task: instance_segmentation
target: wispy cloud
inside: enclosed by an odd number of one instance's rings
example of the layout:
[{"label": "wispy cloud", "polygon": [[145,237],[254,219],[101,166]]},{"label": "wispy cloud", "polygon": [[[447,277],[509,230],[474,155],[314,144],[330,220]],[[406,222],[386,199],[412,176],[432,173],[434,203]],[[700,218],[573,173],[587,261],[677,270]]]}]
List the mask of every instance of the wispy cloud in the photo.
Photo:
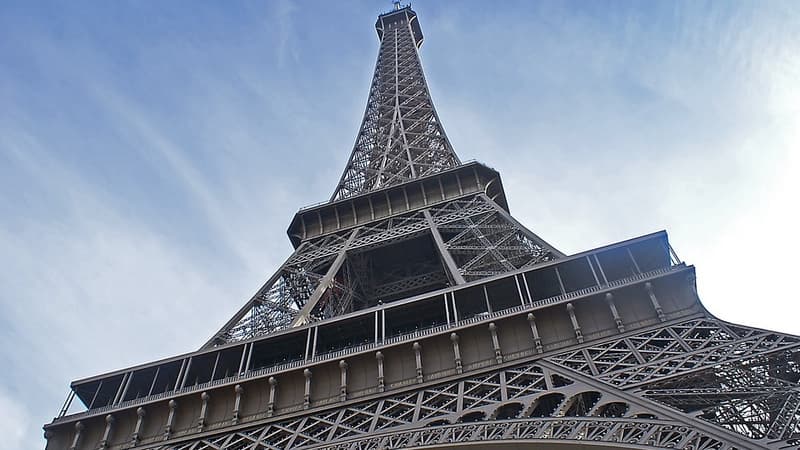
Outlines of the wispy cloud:
[{"label": "wispy cloud", "polygon": [[[237,221],[226,212],[227,207],[233,199],[226,197],[229,193],[226,185],[222,183],[215,185],[208,180],[191,160],[191,149],[179,147],[138,109],[115,91],[102,90],[95,93],[98,101],[109,114],[115,116],[113,122],[120,127],[122,132],[138,143],[137,149],[156,171],[160,171],[166,176],[175,177],[178,184],[185,190],[196,207],[203,211],[203,215],[212,227],[216,236],[222,239],[221,246],[231,249],[247,266],[254,267],[262,263],[263,259],[256,250],[249,246],[250,240],[241,236],[237,231]],[[244,210],[244,205],[234,205],[235,210]],[[222,174],[230,179],[236,179],[232,174]]]},{"label": "wispy cloud", "polygon": [[[138,91],[93,43],[74,39],[58,40],[38,32],[23,41],[29,53],[24,57],[42,88],[8,94],[10,109],[0,110],[0,185],[7,194],[0,201],[0,252],[6,261],[0,274],[0,326],[4,343],[3,358],[12,369],[0,379],[0,404],[5,424],[15,430],[4,434],[12,448],[41,447],[41,426],[55,415],[70,380],[191,350],[200,346],[257,288],[291,251],[287,240],[280,238],[293,210],[307,201],[283,183],[287,175],[280,171],[284,158],[269,146],[288,147],[265,139],[245,116],[253,112],[232,102],[242,91],[229,88],[241,73],[249,73],[253,67],[242,67],[231,78],[220,80],[217,73],[198,75],[191,83],[217,95],[198,100],[196,113],[182,119],[154,99],[160,93]],[[194,57],[199,48],[182,45],[154,57],[144,46],[137,57],[156,63],[163,57]],[[0,72],[0,86],[25,84],[20,74]],[[169,97],[172,86],[165,86],[164,102]]]},{"label": "wispy cloud", "polygon": [[278,38],[277,53],[279,66],[284,66],[287,57],[291,57],[296,62],[298,58],[298,53],[295,46],[296,38],[296,30],[294,24],[294,14],[296,10],[295,4],[288,0],[279,0],[273,4],[275,8],[275,15],[277,20]]},{"label": "wispy cloud", "polygon": [[4,444],[10,448],[25,448],[25,443],[33,440],[25,435],[31,428],[31,419],[26,408],[9,395],[1,386],[0,388],[0,432],[3,436]]},{"label": "wispy cloud", "polygon": [[[622,4],[597,13],[584,7],[569,10],[543,3],[531,21],[519,22],[507,10],[485,15],[479,28],[459,35],[471,53],[449,50],[446,43],[435,47],[439,77],[459,81],[440,86],[438,102],[444,123],[462,155],[478,157],[501,169],[512,210],[522,221],[565,251],[573,252],[660,229],[667,229],[677,250],[688,262],[697,264],[700,293],[709,310],[729,320],[798,333],[796,320],[776,312],[788,307],[778,287],[781,280],[791,278],[792,256],[800,241],[789,229],[797,223],[800,210],[790,197],[800,190],[796,178],[800,95],[800,32],[798,8],[775,4],[774,9],[745,4],[700,4],[688,2],[633,9]],[[457,33],[467,13],[462,11],[442,24],[443,32]],[[481,63],[494,57],[495,66]]]},{"label": "wispy cloud", "polygon": [[[13,448],[41,447],[40,426],[56,413],[70,380],[194,349],[235,311],[291,251],[284,230],[297,207],[328,198],[351,148],[365,100],[377,45],[371,24],[377,11],[371,2],[235,4],[149,5],[134,2],[72,7],[4,3],[0,17],[0,181],[0,253],[5,257],[0,272],[0,338],[11,343],[0,351],[11,368],[0,377],[1,433],[14,437]],[[713,313],[734,321],[800,334],[784,290],[798,250],[798,148],[800,144],[800,9],[793,2],[623,4],[476,2],[455,7],[431,2],[416,5],[427,37],[422,56],[439,114],[462,159],[478,158],[502,171],[513,214],[560,249],[571,253],[666,227],[680,255],[698,266],[699,292]]]}]

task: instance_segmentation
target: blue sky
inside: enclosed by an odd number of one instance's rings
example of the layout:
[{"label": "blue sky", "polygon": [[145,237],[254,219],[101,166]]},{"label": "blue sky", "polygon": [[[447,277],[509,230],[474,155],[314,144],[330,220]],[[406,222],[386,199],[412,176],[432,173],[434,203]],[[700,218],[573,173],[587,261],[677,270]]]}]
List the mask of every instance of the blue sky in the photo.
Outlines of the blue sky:
[{"label": "blue sky", "polygon": [[[340,1],[332,2],[234,1],[3,2],[0,6],[0,251],[0,351],[5,368],[0,375],[0,432],[9,448],[42,448],[41,426],[57,413],[71,380],[199,348],[291,253],[284,231],[298,207],[328,199],[343,169],[362,115],[378,45],[373,26],[376,14],[391,8],[390,1]],[[666,228],[680,257],[698,267],[698,292],[711,313],[734,322],[799,334],[798,297],[791,286],[797,273],[800,180],[800,5],[796,2],[443,2],[415,1],[426,38],[421,54],[435,103],[452,143],[463,160],[478,159],[501,171],[513,215],[567,254]]]}]

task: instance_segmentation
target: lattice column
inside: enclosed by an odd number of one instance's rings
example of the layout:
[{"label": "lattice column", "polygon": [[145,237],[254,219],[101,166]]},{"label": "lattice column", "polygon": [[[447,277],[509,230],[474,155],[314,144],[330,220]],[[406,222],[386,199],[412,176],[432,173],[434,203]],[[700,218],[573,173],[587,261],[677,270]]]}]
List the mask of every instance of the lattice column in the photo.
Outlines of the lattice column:
[{"label": "lattice column", "polygon": [[352,152],[344,172],[331,200],[346,198],[368,191],[400,183],[459,165],[460,162],[448,140],[434,108],[420,62],[418,51],[422,36],[414,11],[405,10],[391,15],[382,17],[377,25],[381,43],[365,114]]}]

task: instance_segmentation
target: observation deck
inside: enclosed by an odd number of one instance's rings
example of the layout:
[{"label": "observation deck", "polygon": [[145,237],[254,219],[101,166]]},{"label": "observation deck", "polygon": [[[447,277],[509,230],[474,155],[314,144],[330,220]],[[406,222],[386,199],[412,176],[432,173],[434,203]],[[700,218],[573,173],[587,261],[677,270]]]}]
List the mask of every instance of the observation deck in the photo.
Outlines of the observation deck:
[{"label": "observation deck", "polygon": [[416,12],[413,11],[409,5],[380,15],[377,20],[375,26],[379,39],[382,40],[385,30],[391,29],[405,23],[410,23],[417,48],[421,47],[424,38]]},{"label": "observation deck", "polygon": [[[665,231],[644,236],[509,273],[377,306],[338,317],[277,332],[267,336],[221,346],[75,381],[68,403],[76,396],[88,409],[84,412],[67,415],[68,404],[47,428],[58,428],[64,424],[148,405],[157,405],[171,398],[184,397],[270,377],[281,377],[323,364],[357,357],[375,349],[393,355],[391,347],[438,335],[462,332],[479,324],[509,320],[525,322],[526,315],[535,313],[539,323],[536,340],[528,340],[532,348],[522,353],[527,354],[543,353],[574,345],[574,339],[562,339],[570,328],[570,316],[581,322],[580,340],[608,336],[619,328],[610,312],[598,309],[596,301],[583,301],[613,293],[626,327],[635,328],[657,324],[661,320],[700,313],[702,308],[697,301],[674,303],[670,299],[684,297],[671,295],[663,300],[657,315],[644,289],[631,291],[630,286],[648,282],[663,292],[682,288],[688,275],[693,279],[693,268],[678,261],[668,242]],[[377,380],[363,380],[363,386],[348,389],[347,399],[378,392]],[[292,399],[284,397],[288,404],[273,408],[275,414],[303,409],[302,396]],[[339,397],[331,393],[315,401],[319,406],[337,401]],[[409,380],[399,379],[385,385],[384,389],[407,385]],[[425,379],[441,377],[431,372],[426,371]],[[315,399],[323,390],[317,389]]]}]

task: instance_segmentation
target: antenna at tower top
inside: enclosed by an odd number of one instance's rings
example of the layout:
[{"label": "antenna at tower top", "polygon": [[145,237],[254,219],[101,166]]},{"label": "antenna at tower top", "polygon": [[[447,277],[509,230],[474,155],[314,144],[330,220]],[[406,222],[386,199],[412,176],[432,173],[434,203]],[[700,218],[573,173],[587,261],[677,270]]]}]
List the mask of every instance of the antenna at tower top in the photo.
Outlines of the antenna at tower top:
[{"label": "antenna at tower top", "polygon": [[400,1],[398,0],[393,0],[394,10],[400,10],[402,6]]}]

